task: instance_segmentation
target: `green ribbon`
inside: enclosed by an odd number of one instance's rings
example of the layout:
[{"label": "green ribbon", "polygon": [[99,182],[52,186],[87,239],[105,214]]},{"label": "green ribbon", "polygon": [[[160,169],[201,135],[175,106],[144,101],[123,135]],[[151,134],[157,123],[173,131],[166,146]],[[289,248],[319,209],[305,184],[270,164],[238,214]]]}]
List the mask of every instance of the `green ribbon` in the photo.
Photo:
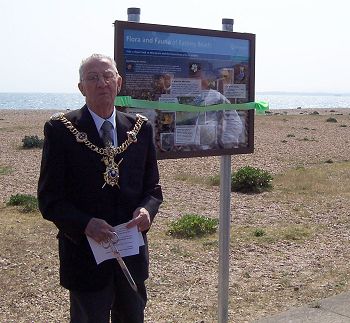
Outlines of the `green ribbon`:
[{"label": "green ribbon", "polygon": [[255,109],[258,114],[264,114],[269,108],[268,102],[258,101],[260,102],[252,102],[235,104],[225,103],[213,105],[205,106],[195,106],[186,104],[174,103],[167,103],[163,102],[134,99],[130,96],[116,96],[114,103],[116,106],[137,108],[144,109],[148,109],[165,110],[174,111],[197,112],[215,111],[224,110],[251,110]]}]

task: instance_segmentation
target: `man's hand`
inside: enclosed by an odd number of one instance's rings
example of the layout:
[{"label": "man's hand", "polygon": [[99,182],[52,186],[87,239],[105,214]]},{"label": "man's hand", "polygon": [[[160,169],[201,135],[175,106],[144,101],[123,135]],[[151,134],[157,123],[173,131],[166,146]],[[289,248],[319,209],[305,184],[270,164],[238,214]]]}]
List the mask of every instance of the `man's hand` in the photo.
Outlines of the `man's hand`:
[{"label": "man's hand", "polygon": [[133,213],[133,220],[132,220],[128,223],[126,227],[129,228],[136,226],[138,227],[138,231],[143,232],[141,231],[145,231],[149,229],[151,225],[151,221],[149,213],[145,208],[139,207]]},{"label": "man's hand", "polygon": [[114,228],[105,221],[101,219],[95,218],[91,218],[91,219],[88,223],[85,229],[85,234],[93,239],[97,242],[100,243],[108,240],[114,237]]}]

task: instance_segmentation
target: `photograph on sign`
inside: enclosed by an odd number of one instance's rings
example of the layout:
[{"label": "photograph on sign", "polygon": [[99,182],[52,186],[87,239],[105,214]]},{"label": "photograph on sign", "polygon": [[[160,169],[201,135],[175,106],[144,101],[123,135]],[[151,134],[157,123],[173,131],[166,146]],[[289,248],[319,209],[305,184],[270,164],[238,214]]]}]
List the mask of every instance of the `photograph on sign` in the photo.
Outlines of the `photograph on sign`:
[{"label": "photograph on sign", "polygon": [[255,39],[254,35],[178,27],[123,22],[115,21],[116,37],[115,55],[124,85],[119,95],[135,99],[136,104],[120,107],[130,113],[141,113],[151,121],[154,127],[154,135],[158,158],[173,158],[244,153],[250,153],[253,149],[253,127],[254,113],[250,110],[237,110],[234,104],[254,102],[254,59]]}]

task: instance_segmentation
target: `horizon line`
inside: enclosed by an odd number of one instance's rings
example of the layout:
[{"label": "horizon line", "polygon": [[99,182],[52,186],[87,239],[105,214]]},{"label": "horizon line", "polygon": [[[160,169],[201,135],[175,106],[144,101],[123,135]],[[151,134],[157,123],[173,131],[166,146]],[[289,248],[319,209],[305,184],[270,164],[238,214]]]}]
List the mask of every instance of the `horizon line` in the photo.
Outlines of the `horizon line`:
[{"label": "horizon line", "polygon": [[[265,91],[261,90],[256,90],[255,94],[279,95],[317,95],[317,96],[321,95],[342,96],[350,96],[350,92],[339,92],[307,91],[279,91],[269,90]],[[0,94],[54,94],[82,94],[78,91],[74,92],[66,92],[58,91],[53,92],[35,91],[0,91]]]}]

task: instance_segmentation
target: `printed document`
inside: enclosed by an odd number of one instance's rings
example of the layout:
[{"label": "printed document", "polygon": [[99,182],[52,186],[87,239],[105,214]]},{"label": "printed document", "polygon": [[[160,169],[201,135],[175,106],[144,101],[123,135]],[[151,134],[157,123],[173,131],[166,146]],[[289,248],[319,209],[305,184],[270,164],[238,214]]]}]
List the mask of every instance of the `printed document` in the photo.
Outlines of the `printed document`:
[{"label": "printed document", "polygon": [[121,257],[125,257],[134,255],[139,254],[139,247],[144,245],[144,241],[141,232],[138,231],[137,226],[130,228],[126,228],[127,223],[125,223],[114,227],[115,232],[117,233],[118,238],[114,244],[113,241],[106,243],[98,243],[93,239],[87,236],[87,238],[95,258],[97,265],[106,260],[116,258],[113,252],[113,248],[119,251]]}]

